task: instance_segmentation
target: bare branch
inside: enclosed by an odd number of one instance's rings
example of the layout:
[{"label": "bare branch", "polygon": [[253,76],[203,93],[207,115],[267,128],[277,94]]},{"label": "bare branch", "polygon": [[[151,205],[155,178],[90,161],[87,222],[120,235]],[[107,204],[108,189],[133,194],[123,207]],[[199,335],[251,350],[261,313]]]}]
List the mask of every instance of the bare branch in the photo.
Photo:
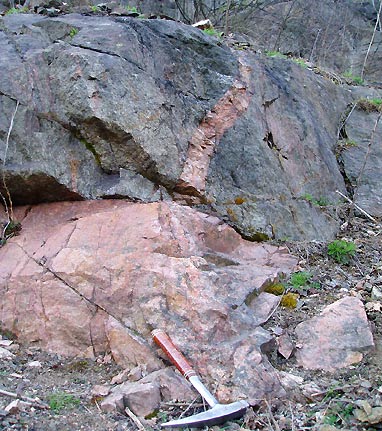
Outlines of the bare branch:
[{"label": "bare branch", "polygon": [[3,158],[2,175],[2,179],[3,185],[8,199],[8,203],[2,194],[1,196],[5,204],[5,208],[7,215],[8,219],[8,223],[13,220],[13,206],[12,201],[8,187],[6,183],[5,176],[5,167],[9,145],[10,136],[13,128],[14,121],[17,111],[19,104],[17,100],[15,109],[12,115],[6,139],[6,143],[5,150]]},{"label": "bare branch", "polygon": [[337,193],[343,197],[346,200],[355,207],[368,218],[375,223],[378,224],[377,220],[375,219],[364,210],[356,204],[353,201],[343,194],[338,190],[336,190],[336,194]]},{"label": "bare branch", "polygon": [[361,72],[361,79],[363,79],[364,73],[364,72],[369,54],[373,43],[375,38],[375,35],[377,31],[378,25],[380,25],[380,17],[382,9],[382,1],[380,1],[379,9],[377,13],[377,18],[376,22],[371,39],[366,53]]},{"label": "bare branch", "polygon": [[13,398],[22,400],[26,402],[34,407],[36,407],[44,409],[49,409],[50,407],[39,399],[37,398],[33,398],[25,396],[12,392],[6,390],[0,389],[0,395],[7,396]]}]

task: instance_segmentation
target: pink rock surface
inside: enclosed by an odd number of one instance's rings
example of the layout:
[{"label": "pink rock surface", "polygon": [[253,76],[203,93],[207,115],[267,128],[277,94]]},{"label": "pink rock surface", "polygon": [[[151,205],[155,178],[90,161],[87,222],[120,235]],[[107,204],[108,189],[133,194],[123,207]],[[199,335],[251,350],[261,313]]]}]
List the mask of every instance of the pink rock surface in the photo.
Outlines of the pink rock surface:
[{"label": "pink rock surface", "polygon": [[374,347],[373,337],[367,319],[363,304],[358,298],[349,296],[341,299],[326,307],[320,315],[299,324],[296,328],[296,334],[298,338],[298,344],[299,348],[296,353],[297,360],[299,365],[307,369],[320,369],[328,371],[333,371],[361,361],[365,352],[367,352]]},{"label": "pink rock surface", "polygon": [[70,355],[94,356],[109,350],[116,361],[125,367],[146,364],[149,372],[163,367],[151,340],[151,329],[157,327],[166,330],[206,381],[217,387],[217,394],[223,401],[242,396],[254,401],[267,395],[280,396],[282,390],[275,371],[259,349],[273,337],[257,326],[265,313],[258,311],[261,318],[257,318],[256,293],[281,273],[289,273],[297,262],[285,249],[245,241],[231,228],[216,218],[173,203],[137,204],[116,200],[55,203],[16,209],[23,228],[20,235],[11,239],[0,251],[0,316],[3,327],[13,332],[22,340],[35,343],[47,350]]}]

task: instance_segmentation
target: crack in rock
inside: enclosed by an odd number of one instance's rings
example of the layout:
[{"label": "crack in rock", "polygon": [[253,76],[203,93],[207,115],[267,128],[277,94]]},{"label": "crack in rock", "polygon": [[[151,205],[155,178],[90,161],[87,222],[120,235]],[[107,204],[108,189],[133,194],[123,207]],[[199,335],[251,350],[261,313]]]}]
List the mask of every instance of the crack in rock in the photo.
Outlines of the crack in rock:
[{"label": "crack in rock", "polygon": [[[148,345],[148,342],[144,338],[140,336],[133,330],[125,325],[125,324],[121,319],[109,312],[106,308],[90,299],[84,295],[62,277],[53,270],[47,266],[46,266],[44,261],[36,259],[27,252],[20,244],[15,243],[24,253],[28,258],[34,262],[48,273],[52,275],[77,295],[88,304],[94,307],[98,310],[101,310],[109,316],[116,320],[133,339],[139,339],[139,342],[143,343],[144,345]],[[93,318],[96,315],[97,311],[91,313]]]}]

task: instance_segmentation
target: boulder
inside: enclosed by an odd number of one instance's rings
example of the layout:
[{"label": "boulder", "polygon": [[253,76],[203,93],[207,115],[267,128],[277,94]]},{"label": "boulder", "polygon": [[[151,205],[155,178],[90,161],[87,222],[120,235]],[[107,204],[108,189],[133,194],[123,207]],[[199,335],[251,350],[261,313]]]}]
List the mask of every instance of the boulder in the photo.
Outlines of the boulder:
[{"label": "boulder", "polygon": [[328,306],[323,310],[321,314],[297,325],[295,331],[298,339],[296,356],[298,364],[307,369],[319,369],[329,371],[333,371],[360,362],[363,358],[364,354],[371,350],[374,346],[373,338],[363,304],[358,298],[349,296],[339,300]]},{"label": "boulder", "polygon": [[[60,201],[107,198],[127,198],[134,201],[153,202],[173,200],[196,206],[207,213],[212,211],[249,239],[332,239],[338,230],[339,220],[331,205],[321,206],[315,202],[338,203],[337,189],[346,194],[344,177],[336,158],[336,143],[339,126],[348,105],[355,97],[351,88],[340,86],[289,59],[268,58],[249,51],[234,51],[195,27],[167,20],[136,19],[128,17],[84,16],[73,14],[52,18],[29,14],[14,14],[1,18],[0,37],[0,161],[4,167],[4,177],[15,205]],[[6,140],[14,116],[8,146]]]},{"label": "boulder", "polygon": [[283,392],[277,374],[263,353],[273,343],[273,336],[258,326],[266,320],[275,305],[258,295],[270,283],[276,282],[281,274],[287,274],[293,270],[297,261],[286,249],[244,241],[238,233],[215,217],[175,203],[163,202],[145,204],[114,200],[53,203],[15,209],[23,227],[19,235],[12,238],[0,249],[0,314],[2,327],[12,332],[22,341],[32,342],[46,350],[68,355],[92,356],[109,351],[118,363],[127,368],[140,366],[150,372],[163,368],[158,352],[151,340],[151,328],[162,328],[169,334],[211,388],[218,383],[217,394],[222,401],[245,397],[253,402],[266,396],[282,396]]}]

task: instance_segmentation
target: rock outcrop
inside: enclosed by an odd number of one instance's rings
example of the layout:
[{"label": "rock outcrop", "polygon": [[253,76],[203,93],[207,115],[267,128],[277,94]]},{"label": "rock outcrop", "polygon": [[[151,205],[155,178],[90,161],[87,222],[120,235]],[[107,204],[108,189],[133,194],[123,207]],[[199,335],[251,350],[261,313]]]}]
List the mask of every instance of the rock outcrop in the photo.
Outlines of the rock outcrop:
[{"label": "rock outcrop", "polygon": [[[340,224],[330,206],[321,207],[311,202],[338,203],[337,189],[346,194],[344,174],[336,160],[336,145],[340,123],[349,103],[355,98],[349,88],[341,87],[290,60],[267,58],[248,51],[234,51],[198,29],[171,21],[72,15],[50,18],[28,14],[16,14],[1,18],[0,135],[0,161],[5,168],[5,179],[15,205],[55,201],[106,198],[126,198],[136,201],[180,200],[207,212],[212,210],[247,238],[254,240],[272,237],[280,239],[331,239]],[[14,119],[9,141],[7,137],[13,115]]]},{"label": "rock outcrop", "polygon": [[[382,122],[380,121],[379,114],[372,102],[366,102],[367,98],[362,100],[365,101],[358,106],[353,111],[346,122],[343,131],[346,136],[345,145],[341,152],[341,156],[349,185],[354,191],[353,196],[356,203],[370,214],[379,217],[382,215],[382,186],[381,182],[382,162]],[[365,108],[372,109],[369,113]]]},{"label": "rock outcrop", "polygon": [[[269,317],[264,314],[267,300],[257,308],[259,295],[266,286],[278,279],[279,274],[291,272],[297,261],[284,249],[248,242],[217,218],[174,203],[137,204],[121,201],[106,200],[47,204],[24,209],[25,215],[18,213],[24,227],[19,236],[12,238],[0,251],[0,312],[2,327],[25,340],[57,353],[92,357],[109,349],[117,363],[126,368],[144,364],[148,374],[163,367],[151,340],[150,331],[156,327],[166,330],[202,375],[219,384],[217,392],[222,401],[246,395],[253,402],[266,396],[281,396],[283,392],[276,372],[262,352],[274,338],[259,326]],[[270,302],[269,315],[277,304]]]}]

